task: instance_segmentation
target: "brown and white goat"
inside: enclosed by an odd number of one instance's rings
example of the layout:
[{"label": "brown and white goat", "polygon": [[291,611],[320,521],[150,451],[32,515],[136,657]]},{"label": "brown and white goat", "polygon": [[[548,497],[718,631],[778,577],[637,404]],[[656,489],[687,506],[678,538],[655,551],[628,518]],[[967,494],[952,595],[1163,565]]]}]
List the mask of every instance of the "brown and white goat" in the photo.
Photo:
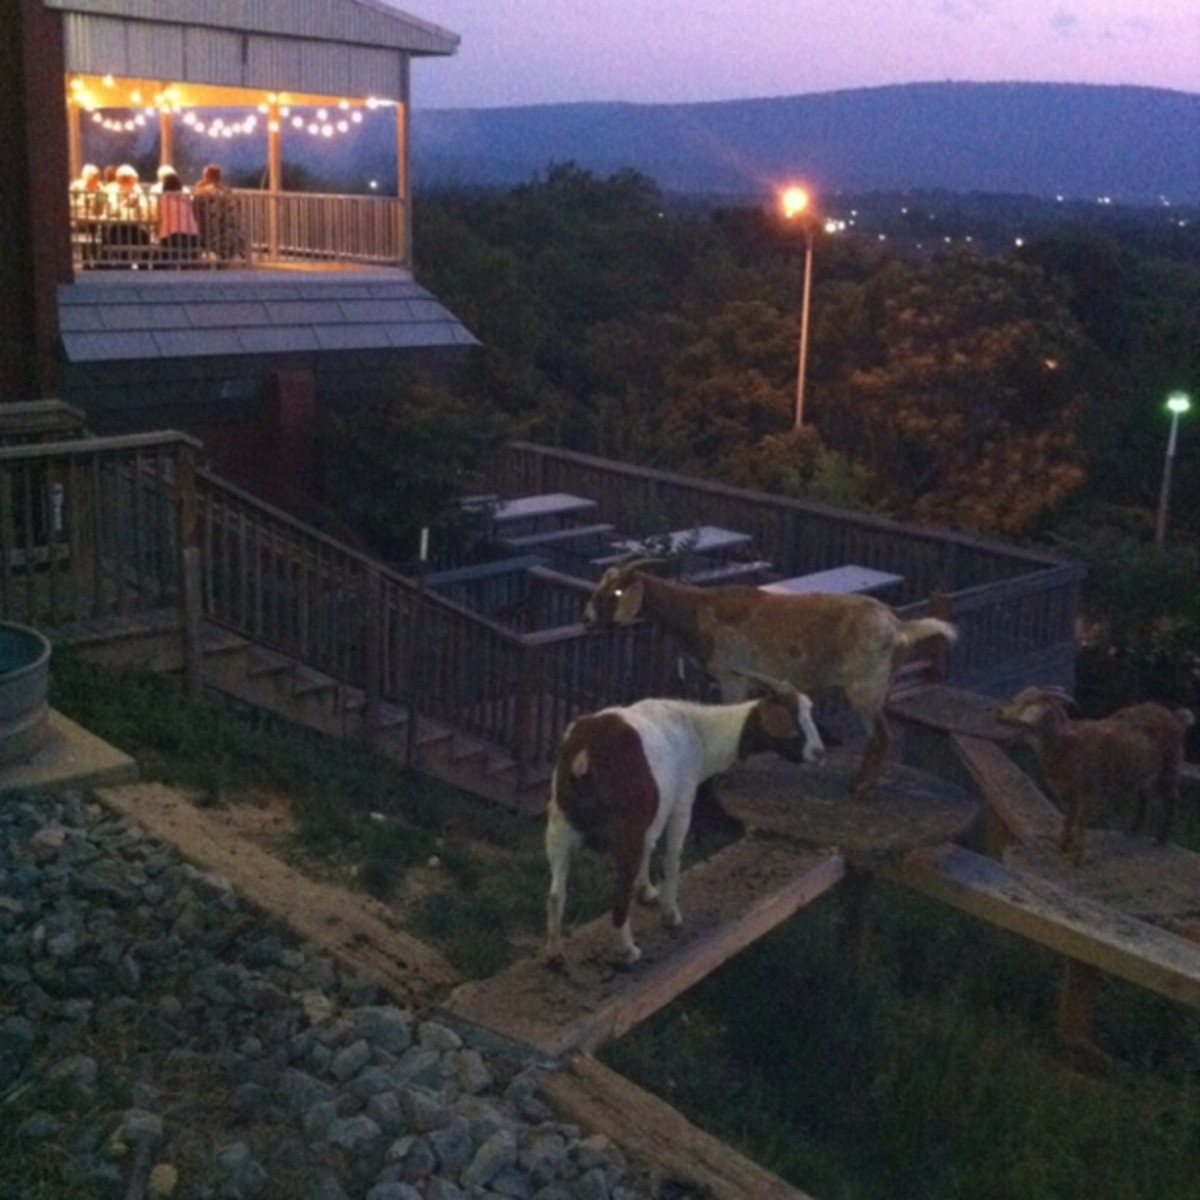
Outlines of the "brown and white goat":
[{"label": "brown and white goat", "polygon": [[[632,934],[630,908],[635,891],[643,902],[659,901],[664,922],[672,928],[682,924],[677,895],[682,849],[689,829],[696,790],[701,783],[753,753],[774,752],[793,761],[814,761],[824,750],[811,716],[811,700],[789,686],[771,683],[768,697],[731,705],[708,705],[674,699],[647,699],[627,707],[614,707],[576,719],[564,733],[553,776],[545,839],[552,880],[547,903],[547,960],[561,963],[561,932],[570,860],[575,849],[584,844],[612,856],[617,870],[612,918],[626,965],[641,957]],[[649,883],[650,857],[665,829],[666,843],[661,893]]]},{"label": "brown and white goat", "polygon": [[1194,714],[1184,707],[1173,711],[1158,703],[1146,702],[1119,709],[1103,719],[1072,719],[1066,710],[1072,699],[1058,688],[1027,687],[996,711],[998,721],[1021,728],[1028,737],[1049,788],[1064,812],[1060,850],[1077,866],[1083,859],[1083,831],[1087,817],[1101,802],[1137,799],[1130,834],[1141,833],[1154,792],[1162,797],[1163,811],[1156,840],[1163,844],[1171,834],[1179,795],[1179,776],[1187,730],[1194,722]]},{"label": "brown and white goat", "polygon": [[935,635],[953,643],[957,636],[954,625],[934,617],[903,621],[884,603],[863,595],[806,594],[780,595],[741,585],[704,588],[661,579],[640,569],[644,559],[608,568],[587,602],[583,624],[592,629],[626,624],[641,617],[661,624],[718,683],[725,702],[740,700],[747,694],[747,674],[761,674],[783,680],[809,695],[840,687],[870,736],[851,789],[855,800],[871,799],[892,738],[883,711],[890,685],[911,646]]}]

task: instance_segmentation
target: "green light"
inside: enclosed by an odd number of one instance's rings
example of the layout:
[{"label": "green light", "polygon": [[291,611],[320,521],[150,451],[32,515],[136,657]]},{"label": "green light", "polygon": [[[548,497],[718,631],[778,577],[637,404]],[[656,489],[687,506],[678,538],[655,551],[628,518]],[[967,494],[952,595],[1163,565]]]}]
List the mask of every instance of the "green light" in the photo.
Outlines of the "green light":
[{"label": "green light", "polygon": [[1166,405],[1169,411],[1174,414],[1180,414],[1188,412],[1191,406],[1191,402],[1189,396],[1181,392],[1172,394],[1167,398]]}]

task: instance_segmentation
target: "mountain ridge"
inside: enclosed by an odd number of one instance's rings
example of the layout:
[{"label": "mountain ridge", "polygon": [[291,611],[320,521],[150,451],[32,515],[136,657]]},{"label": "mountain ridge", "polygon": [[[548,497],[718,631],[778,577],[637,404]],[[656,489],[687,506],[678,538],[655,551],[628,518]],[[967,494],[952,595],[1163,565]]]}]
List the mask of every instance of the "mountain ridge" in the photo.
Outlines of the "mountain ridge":
[{"label": "mountain ridge", "polygon": [[412,163],[417,184],[515,184],[535,177],[553,163],[569,161],[604,175],[628,167],[644,172],[669,191],[758,195],[799,174],[820,191],[944,188],[953,191],[1013,192],[1089,199],[1108,195],[1117,202],[1191,204],[1200,203],[1200,95],[1137,85],[1005,83],[913,83],[804,94],[678,104],[594,101],[472,109],[415,109],[412,115]]}]

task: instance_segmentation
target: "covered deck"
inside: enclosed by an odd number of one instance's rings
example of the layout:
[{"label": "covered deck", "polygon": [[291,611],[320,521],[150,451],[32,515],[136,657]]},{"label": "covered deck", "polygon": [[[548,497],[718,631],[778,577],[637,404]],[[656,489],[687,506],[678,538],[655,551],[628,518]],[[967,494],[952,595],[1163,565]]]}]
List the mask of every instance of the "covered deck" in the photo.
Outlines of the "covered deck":
[{"label": "covered deck", "polygon": [[[233,9],[213,1],[156,5],[148,21],[145,4],[67,0],[47,0],[47,7],[64,10],[65,101],[70,178],[72,263],[75,269],[316,268],[411,267],[411,225],[408,174],[409,77],[411,57],[454,54],[458,36],[403,13],[361,0],[306,0],[269,10]],[[231,234],[216,240],[201,227],[201,243],[181,249],[164,235],[152,169],[169,164],[189,186],[207,163],[225,164],[221,197],[222,224]],[[370,126],[374,142],[395,141],[395,174],[372,171],[370,179],[342,179],[337,166],[308,171],[319,191],[285,187],[285,167],[297,165],[288,150],[302,145],[309,164]],[[79,184],[85,163],[138,165],[141,202],[117,221],[103,193],[82,191]]]}]

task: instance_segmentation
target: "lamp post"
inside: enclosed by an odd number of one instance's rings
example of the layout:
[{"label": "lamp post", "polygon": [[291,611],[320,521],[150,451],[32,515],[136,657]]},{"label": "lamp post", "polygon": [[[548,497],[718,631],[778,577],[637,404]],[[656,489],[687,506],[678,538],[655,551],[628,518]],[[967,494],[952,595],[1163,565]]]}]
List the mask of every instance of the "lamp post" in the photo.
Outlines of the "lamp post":
[{"label": "lamp post", "polygon": [[1179,417],[1190,409],[1191,404],[1189,396],[1182,392],[1176,392],[1167,397],[1166,406],[1171,415],[1171,419],[1163,472],[1155,532],[1155,548],[1161,552],[1164,545],[1174,461],[1176,449]]},{"label": "lamp post", "polygon": [[805,240],[805,256],[801,316],[797,386],[794,413],[793,429],[797,431],[801,429],[803,421],[813,254],[815,219],[811,197],[805,189],[798,186],[791,186],[783,192],[781,200],[783,213],[786,219],[800,221]]}]

